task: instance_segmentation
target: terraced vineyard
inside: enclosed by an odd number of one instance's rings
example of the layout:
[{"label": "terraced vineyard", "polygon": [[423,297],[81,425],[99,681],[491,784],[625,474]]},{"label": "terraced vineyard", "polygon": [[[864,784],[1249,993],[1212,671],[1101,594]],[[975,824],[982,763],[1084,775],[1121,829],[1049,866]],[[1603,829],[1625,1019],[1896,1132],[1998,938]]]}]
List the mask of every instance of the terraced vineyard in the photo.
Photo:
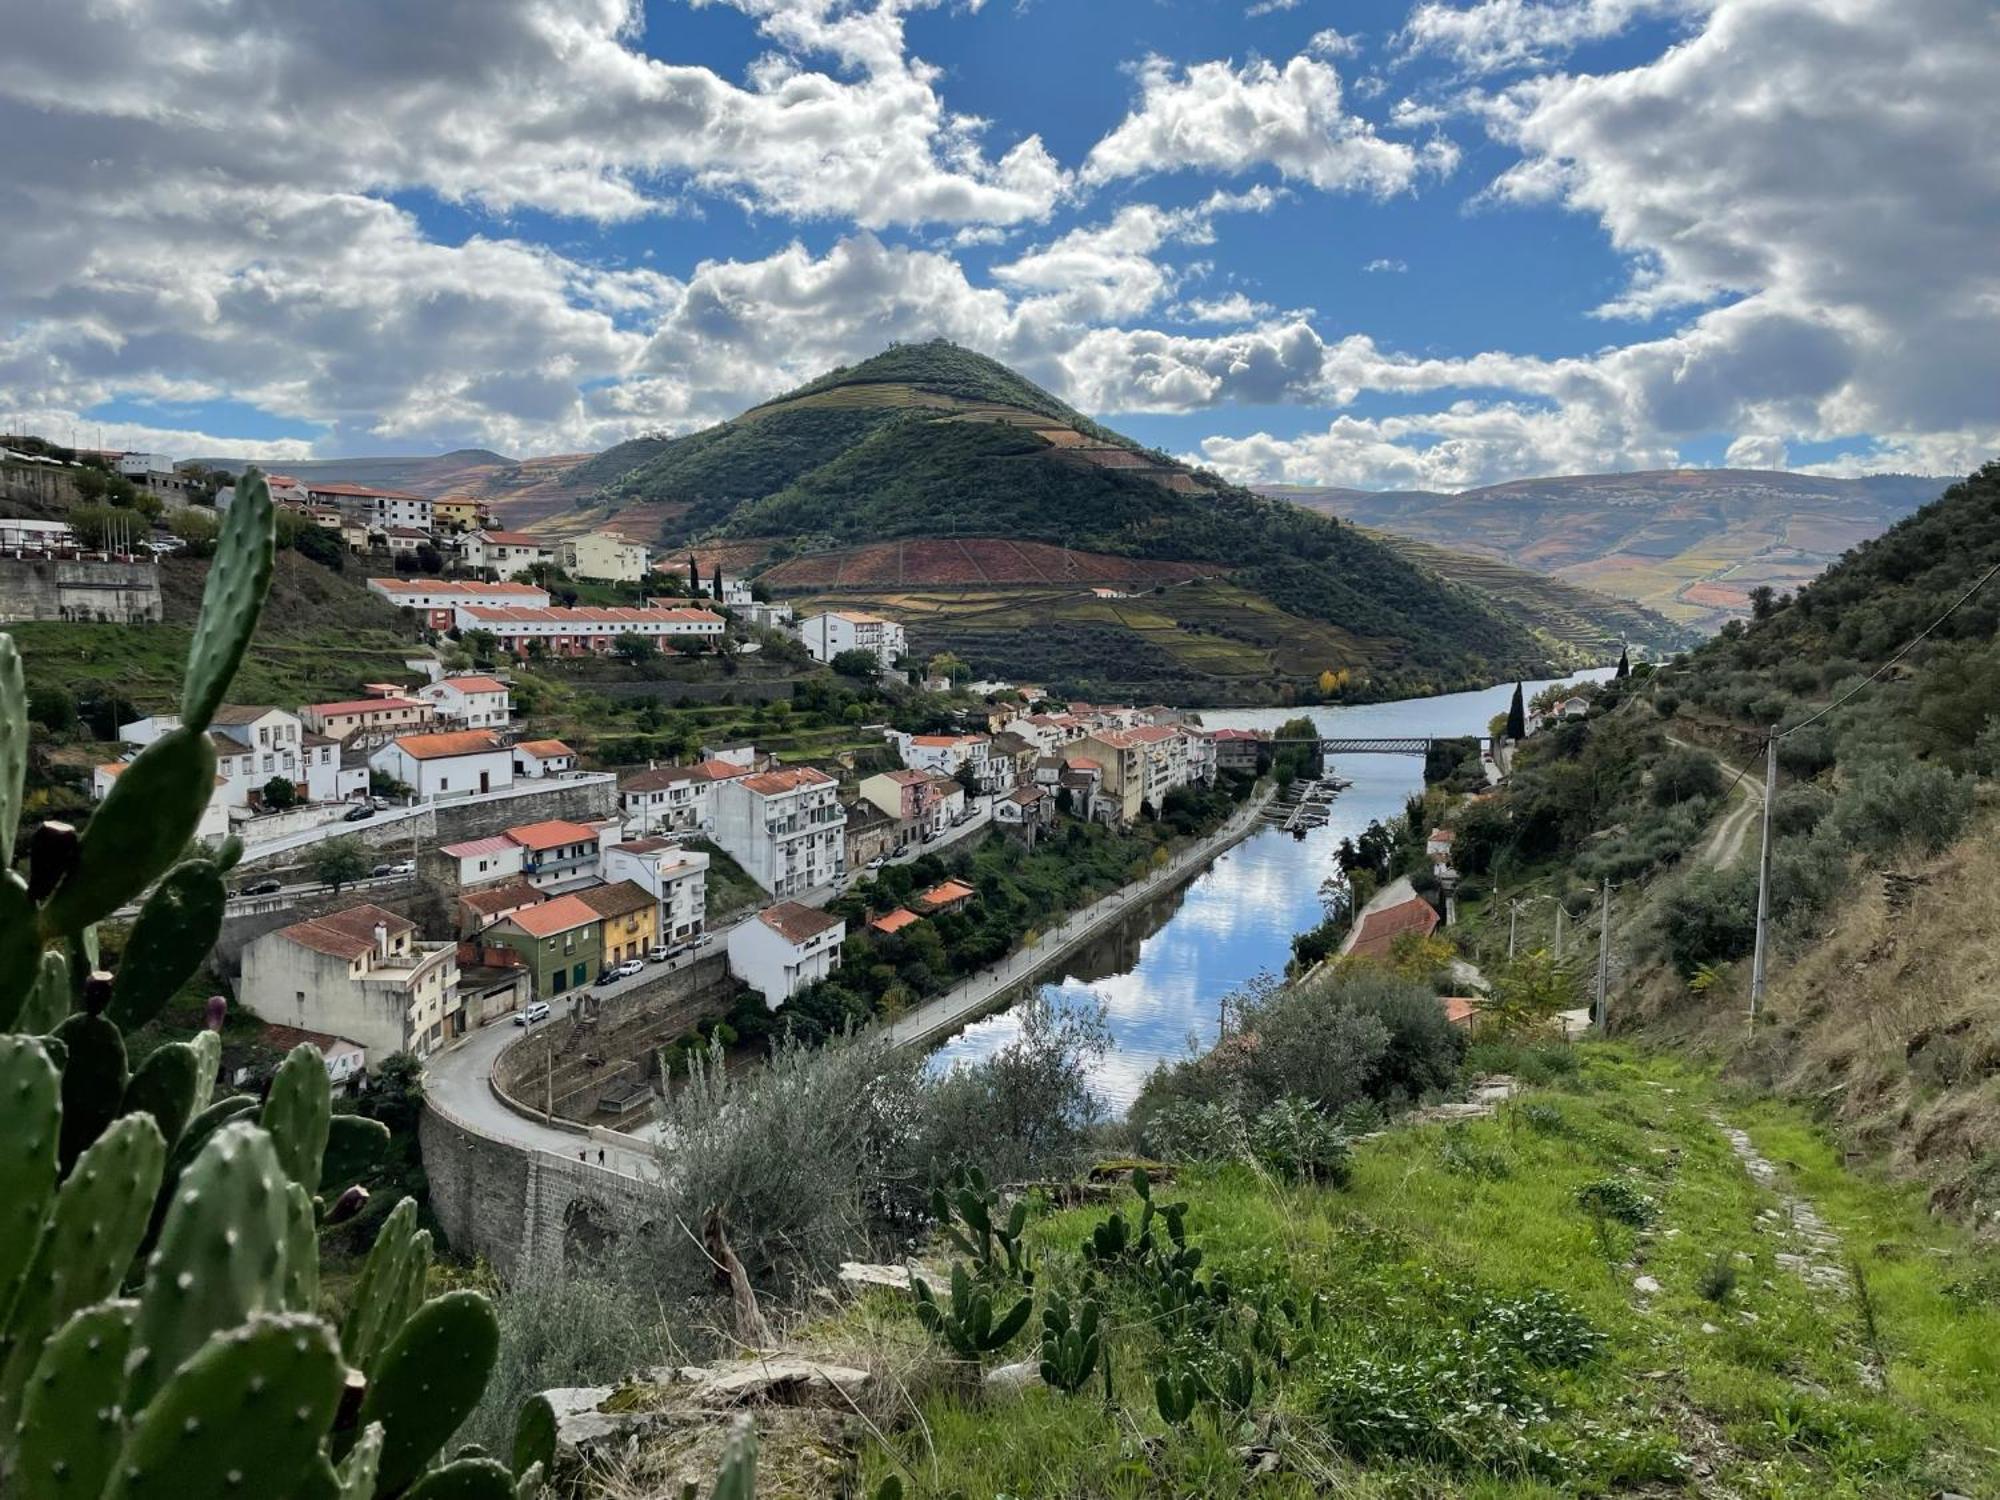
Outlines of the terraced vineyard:
[{"label": "terraced vineyard", "polygon": [[779,564],[763,575],[763,582],[777,594],[803,589],[896,586],[967,586],[1033,584],[1091,584],[1145,588],[1164,583],[1176,583],[1226,571],[1220,566],[1132,558],[994,538],[902,540],[796,558]]}]

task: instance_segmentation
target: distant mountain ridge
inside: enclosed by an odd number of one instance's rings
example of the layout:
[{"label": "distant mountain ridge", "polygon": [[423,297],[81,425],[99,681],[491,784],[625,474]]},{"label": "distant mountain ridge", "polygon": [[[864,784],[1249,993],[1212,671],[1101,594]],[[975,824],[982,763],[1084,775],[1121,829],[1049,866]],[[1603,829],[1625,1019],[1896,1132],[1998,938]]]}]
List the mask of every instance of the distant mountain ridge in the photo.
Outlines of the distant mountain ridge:
[{"label": "distant mountain ridge", "polygon": [[1749,590],[1763,584],[1784,593],[1814,577],[1849,549],[1881,532],[1937,495],[1949,479],[1902,475],[1839,479],[1780,471],[1683,469],[1527,479],[1450,494],[1426,491],[1370,492],[1333,487],[1258,485],[1257,492],[1386,532],[1461,552],[1483,555],[1645,605],[1678,622],[1708,631],[1747,612]]}]

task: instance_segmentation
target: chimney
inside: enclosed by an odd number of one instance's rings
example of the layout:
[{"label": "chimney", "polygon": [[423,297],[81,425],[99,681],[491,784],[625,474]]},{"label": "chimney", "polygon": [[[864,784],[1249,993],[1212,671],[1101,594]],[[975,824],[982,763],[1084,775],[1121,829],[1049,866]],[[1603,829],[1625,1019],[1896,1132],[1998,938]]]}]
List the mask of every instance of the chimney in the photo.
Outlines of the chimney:
[{"label": "chimney", "polygon": [[374,940],[377,956],[385,961],[390,955],[388,931],[385,924],[379,921],[374,925],[373,932]]}]

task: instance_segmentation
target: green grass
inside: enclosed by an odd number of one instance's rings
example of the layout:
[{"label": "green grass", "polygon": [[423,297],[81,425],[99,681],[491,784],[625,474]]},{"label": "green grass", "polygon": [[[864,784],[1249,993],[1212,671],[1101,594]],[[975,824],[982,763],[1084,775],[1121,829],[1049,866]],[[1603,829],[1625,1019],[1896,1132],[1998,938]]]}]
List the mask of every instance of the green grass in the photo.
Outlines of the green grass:
[{"label": "green grass", "polygon": [[[913,1495],[1532,1496],[1679,1491],[1765,1497],[1881,1497],[2000,1493],[2000,1314],[1996,1258],[1926,1216],[1913,1196],[1847,1173],[1806,1119],[1780,1103],[1743,1101],[1673,1060],[1589,1046],[1577,1072],[1510,1102],[1494,1120],[1399,1129],[1359,1146],[1346,1189],[1285,1188],[1238,1166],[1195,1171],[1154,1197],[1186,1199],[1188,1236],[1235,1291],[1212,1328],[1169,1336],[1130,1276],[1103,1280],[1116,1357],[1117,1411],[1107,1414],[1100,1392],[978,1396],[948,1380],[916,1393],[913,1416],[863,1456],[863,1491],[894,1469]],[[1169,1429],[1153,1409],[1152,1375],[1247,1345],[1258,1292],[1322,1303],[1316,1325],[1278,1318],[1292,1355],[1246,1416],[1223,1419],[1205,1408],[1188,1428]],[[1756,1217],[1779,1200],[1749,1178],[1714,1122],[1717,1114],[1746,1128],[1791,1194],[1812,1200],[1860,1265],[1873,1307],[1873,1340],[1855,1294],[1814,1290],[1774,1259],[1781,1248]],[[1032,1227],[1044,1288],[1076,1278],[1076,1248],[1105,1207],[1047,1214]],[[915,1346],[923,1341],[901,1299],[884,1293],[854,1308],[828,1335]],[[1611,1176],[1628,1181],[1658,1206],[1647,1229],[1598,1222],[1578,1204],[1578,1188]],[[1587,1327],[1600,1348],[1574,1365],[1536,1365],[1510,1324],[1569,1338]],[[1251,1479],[1233,1450],[1253,1441],[1279,1450],[1279,1472]],[[1716,1258],[1737,1256],[1734,1288],[1720,1303],[1703,1294]],[[1641,1273],[1662,1285],[1651,1297],[1632,1289]],[[1026,1336],[996,1361],[1030,1354]],[[1883,1388],[1869,1384],[1879,1344]]]},{"label": "green grass", "polygon": [[710,923],[752,904],[762,905],[767,898],[766,894],[732,857],[707,838],[698,837],[685,840],[685,847],[708,854],[710,860],[705,883],[705,917]]}]

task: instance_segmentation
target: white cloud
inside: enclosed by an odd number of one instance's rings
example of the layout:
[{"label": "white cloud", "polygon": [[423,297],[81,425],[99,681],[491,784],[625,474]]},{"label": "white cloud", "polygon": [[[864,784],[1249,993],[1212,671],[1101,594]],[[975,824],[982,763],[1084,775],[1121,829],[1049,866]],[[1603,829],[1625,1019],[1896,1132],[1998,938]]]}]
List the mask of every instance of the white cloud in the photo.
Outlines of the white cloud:
[{"label": "white cloud", "polygon": [[1464,7],[1437,0],[1425,0],[1414,7],[1398,39],[1405,52],[1442,54],[1468,72],[1489,73],[1543,66],[1584,44],[1616,36],[1640,20],[1665,15],[1694,15],[1706,9],[1711,0],[1481,0]]},{"label": "white cloud", "polygon": [[1298,8],[1303,0],[1258,0],[1246,8],[1244,13],[1247,18],[1254,19],[1273,14],[1288,12]]},{"label": "white cloud", "polygon": [[1364,272],[1373,274],[1388,273],[1398,274],[1408,272],[1408,263],[1399,258],[1378,257],[1366,263],[1363,267]]},{"label": "white cloud", "polygon": [[1239,290],[1216,298],[1190,298],[1169,308],[1170,313],[1184,321],[1233,324],[1250,322],[1266,317],[1274,311],[1271,304],[1253,300]]},{"label": "white cloud", "polygon": [[1281,66],[1256,58],[1240,67],[1223,60],[1180,67],[1159,56],[1148,57],[1138,68],[1139,98],[1127,117],[1092,148],[1079,174],[1089,184],[1176,170],[1241,173],[1265,166],[1323,191],[1358,191],[1383,196],[1409,189],[1423,172],[1447,173],[1456,162],[1456,148],[1442,139],[1416,146],[1379,137],[1370,123],[1344,109],[1339,72],[1319,55],[1300,54]]},{"label": "white cloud", "polygon": [[1731,442],[1724,457],[1724,465],[1731,468],[1782,469],[1788,466],[1788,446],[1781,436],[1764,433],[1744,433]]}]

